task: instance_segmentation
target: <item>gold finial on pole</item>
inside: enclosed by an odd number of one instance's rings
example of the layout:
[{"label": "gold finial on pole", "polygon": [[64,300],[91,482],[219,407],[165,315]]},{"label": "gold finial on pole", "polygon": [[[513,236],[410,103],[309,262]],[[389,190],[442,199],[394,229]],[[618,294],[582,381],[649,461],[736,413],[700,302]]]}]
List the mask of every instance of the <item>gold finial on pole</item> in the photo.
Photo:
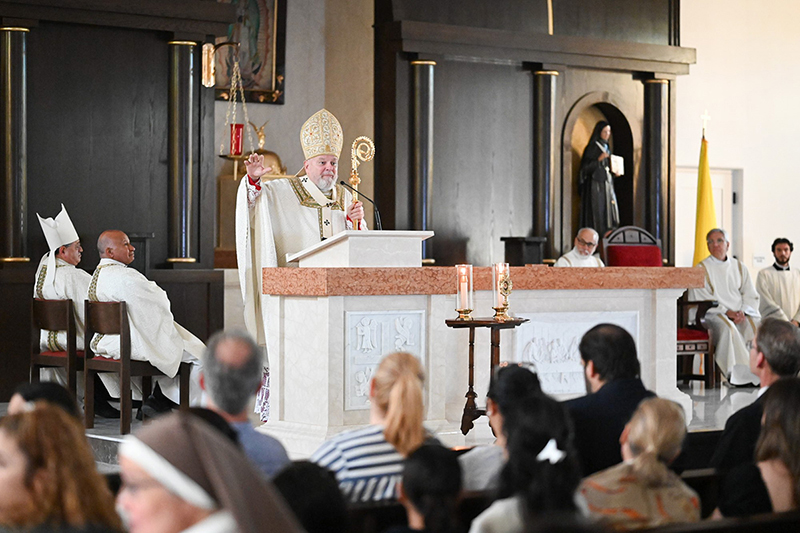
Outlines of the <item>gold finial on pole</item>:
[{"label": "gold finial on pole", "polygon": [[375,146],[373,141],[369,137],[363,136],[359,136],[353,142],[351,148],[351,162],[352,168],[349,180],[350,184],[356,192],[353,195],[353,202],[358,202],[358,186],[361,182],[357,169],[361,162],[367,162],[372,160],[375,154]]}]

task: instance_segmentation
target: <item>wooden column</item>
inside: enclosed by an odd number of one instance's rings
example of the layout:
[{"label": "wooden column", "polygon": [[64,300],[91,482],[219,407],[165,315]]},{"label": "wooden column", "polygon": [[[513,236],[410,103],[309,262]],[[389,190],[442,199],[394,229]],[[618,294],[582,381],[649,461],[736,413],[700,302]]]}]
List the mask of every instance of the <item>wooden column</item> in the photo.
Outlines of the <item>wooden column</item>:
[{"label": "wooden column", "polygon": [[[433,135],[434,73],[435,61],[425,60],[411,61],[413,72],[412,114],[413,118],[412,143],[411,145],[413,154],[411,204],[413,230],[431,230],[431,192],[433,180]],[[431,244],[426,241],[422,241],[422,252],[423,264],[433,264]]]},{"label": "wooden column", "polygon": [[0,99],[3,105],[1,134],[2,138],[2,177],[3,189],[0,210],[2,229],[2,241],[0,241],[0,263],[28,262],[27,251],[27,194],[26,67],[26,39],[29,29],[18,27],[1,27],[0,32]]},{"label": "wooden column", "polygon": [[194,59],[195,41],[170,41],[169,124],[169,205],[168,248],[167,263],[193,263],[197,260],[192,257],[193,191],[193,115]]},{"label": "wooden column", "polygon": [[668,160],[669,156],[669,137],[668,133],[669,121],[669,81],[661,79],[644,80],[644,121],[643,144],[644,184],[644,228],[660,239],[664,250],[669,250],[669,223],[668,218],[669,172]]},{"label": "wooden column", "polygon": [[554,229],[554,213],[555,181],[553,175],[555,156],[555,116],[557,71],[534,71],[533,127],[533,235],[537,237],[546,237],[544,256],[551,257],[555,240]]}]

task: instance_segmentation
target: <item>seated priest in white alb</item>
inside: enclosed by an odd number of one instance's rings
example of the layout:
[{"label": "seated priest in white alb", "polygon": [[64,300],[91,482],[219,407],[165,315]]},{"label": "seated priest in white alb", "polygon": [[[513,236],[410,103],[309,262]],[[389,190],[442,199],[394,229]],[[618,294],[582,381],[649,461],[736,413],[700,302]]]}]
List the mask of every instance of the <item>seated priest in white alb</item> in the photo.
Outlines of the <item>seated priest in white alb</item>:
[{"label": "seated priest in white alb", "polygon": [[554,265],[556,267],[605,267],[604,263],[600,258],[593,255],[597,247],[599,240],[599,235],[593,228],[582,228],[578,232],[574,241],[574,248],[559,258]]},{"label": "seated priest in white alb", "polygon": [[[338,183],[338,161],[344,140],[340,123],[332,113],[323,109],[310,117],[302,127],[300,137],[305,159],[302,170],[294,177],[261,182],[261,177],[270,172],[270,168],[264,168],[264,157],[252,153],[245,161],[247,173],[243,178],[237,194],[236,215],[236,242],[240,281],[244,303],[246,328],[260,346],[266,346],[266,304],[262,301],[261,286],[262,267],[287,267],[286,257],[347,229],[367,229],[362,202],[353,202],[351,194]],[[257,398],[256,409],[265,421],[268,416],[268,371],[265,370],[264,382]]]},{"label": "seated priest in white alb", "polygon": [[731,385],[759,385],[759,379],[750,370],[750,351],[748,344],[753,341],[760,319],[758,295],[745,265],[737,259],[727,255],[730,245],[729,238],[724,230],[716,228],[707,233],[707,246],[711,255],[698,264],[705,270],[705,286],[700,289],[689,289],[689,299],[693,301],[706,300],[715,300],[719,305],[710,309],[706,316],[706,320],[712,331],[712,337],[716,345],[715,352],[716,362]]},{"label": "seated priest in white alb", "polygon": [[760,313],[763,320],[769,317],[791,322],[796,326],[800,326],[800,270],[790,269],[789,263],[793,248],[793,243],[785,238],[776,238],[772,245],[772,250],[775,260],[773,265],[762,270],[758,273],[756,287],[760,297]]},{"label": "seated priest in white alb", "polygon": [[[192,362],[190,378],[190,405],[200,405],[202,391],[199,385],[200,360],[206,345],[174,321],[169,300],[165,291],[136,270],[127,266],[134,260],[134,247],[125,233],[115,230],[107,230],[100,235],[97,246],[101,259],[93,274],[87,297],[92,301],[125,301],[130,325],[131,359],[148,361],[167,376],[154,378],[155,390],[143,405],[144,415],[151,416],[175,408],[179,402],[179,380],[177,373],[181,362]],[[119,336],[95,334],[91,342],[95,354],[116,359],[120,357]],[[111,395],[118,398],[120,393],[118,378],[115,374],[101,373],[100,377]],[[134,379],[132,385],[134,398],[141,397],[141,380]]]}]

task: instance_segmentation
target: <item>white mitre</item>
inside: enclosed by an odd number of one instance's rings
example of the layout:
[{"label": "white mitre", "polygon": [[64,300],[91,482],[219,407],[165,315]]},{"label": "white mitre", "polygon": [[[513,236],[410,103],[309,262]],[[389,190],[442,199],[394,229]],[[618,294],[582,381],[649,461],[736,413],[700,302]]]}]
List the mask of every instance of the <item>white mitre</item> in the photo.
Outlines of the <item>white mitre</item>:
[{"label": "white mitre", "polygon": [[78,240],[79,237],[69,216],[63,204],[61,204],[61,212],[54,218],[48,218],[44,219],[37,213],[39,222],[46,239],[50,253],[47,263],[47,270],[45,278],[45,284],[50,284],[54,283],[55,277],[55,253],[61,246],[68,245]]}]

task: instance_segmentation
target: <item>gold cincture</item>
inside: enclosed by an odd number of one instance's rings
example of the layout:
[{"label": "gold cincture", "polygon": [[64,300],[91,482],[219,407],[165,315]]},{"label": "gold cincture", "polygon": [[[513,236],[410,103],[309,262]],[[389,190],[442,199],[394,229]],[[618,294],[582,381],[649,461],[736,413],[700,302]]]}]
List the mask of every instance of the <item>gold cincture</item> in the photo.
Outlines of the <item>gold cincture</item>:
[{"label": "gold cincture", "polygon": [[358,186],[361,181],[358,172],[358,167],[361,162],[367,162],[373,160],[375,153],[375,146],[373,141],[369,137],[363,136],[359,136],[353,142],[351,148],[351,162],[352,168],[349,180],[350,184],[355,190],[353,197],[353,203],[358,202]]}]

